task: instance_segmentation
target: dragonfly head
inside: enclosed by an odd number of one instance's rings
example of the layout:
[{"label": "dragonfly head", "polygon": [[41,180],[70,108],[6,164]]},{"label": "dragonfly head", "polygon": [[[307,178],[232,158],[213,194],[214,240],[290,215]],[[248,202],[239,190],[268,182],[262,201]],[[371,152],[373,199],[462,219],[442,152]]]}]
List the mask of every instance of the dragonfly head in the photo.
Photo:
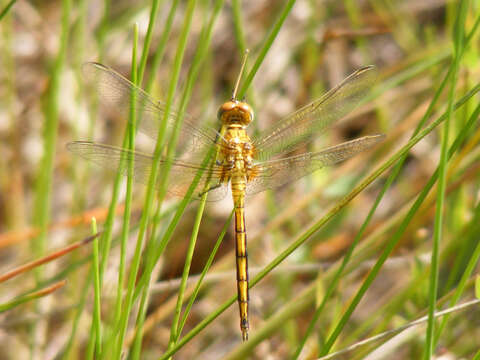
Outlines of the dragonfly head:
[{"label": "dragonfly head", "polygon": [[218,118],[222,123],[227,124],[238,124],[246,126],[253,120],[254,116],[253,110],[249,104],[236,100],[230,100],[221,105],[218,111]]}]

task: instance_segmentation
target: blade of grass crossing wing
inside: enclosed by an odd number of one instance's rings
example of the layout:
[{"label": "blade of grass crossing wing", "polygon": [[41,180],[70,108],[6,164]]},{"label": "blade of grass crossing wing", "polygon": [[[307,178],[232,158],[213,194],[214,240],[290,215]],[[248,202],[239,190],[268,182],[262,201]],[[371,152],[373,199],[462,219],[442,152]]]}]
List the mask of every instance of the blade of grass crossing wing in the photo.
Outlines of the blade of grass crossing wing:
[{"label": "blade of grass crossing wing", "polygon": [[[121,172],[117,172],[113,188],[112,199],[110,205],[106,223],[105,239],[106,238],[102,259],[102,269],[104,269],[108,258],[108,254],[111,244],[111,234],[113,223],[115,209],[118,197],[120,182],[122,178]],[[136,76],[136,83],[141,84],[144,74],[149,51],[151,36],[156,17],[158,12],[159,1],[153,0],[151,8],[148,29],[142,52],[141,61],[141,66],[138,68]],[[154,59],[154,65],[147,80],[147,86],[146,91],[150,92],[156,74],[157,66],[161,61],[163,56],[163,52],[168,35],[171,31],[172,21],[176,6],[172,5],[172,10],[169,15],[169,20],[165,25],[162,37],[164,42],[156,52]],[[120,312],[118,310],[121,306],[122,301],[121,296],[123,289],[123,279],[119,278],[117,291],[116,308],[116,313],[114,316],[114,324],[118,324]],[[122,147],[127,148],[130,135],[129,130],[134,126],[129,126],[125,133]],[[111,336],[108,342],[110,348],[113,347],[114,338]],[[119,277],[123,272],[119,270]],[[120,267],[124,268],[124,262]],[[132,80],[134,74],[132,70]],[[132,142],[130,147],[133,148]],[[178,1],[173,2],[178,4]],[[124,226],[125,229],[129,228]]]},{"label": "blade of grass crossing wing", "polygon": [[[120,183],[123,177],[122,171],[119,171],[116,176],[114,182],[111,201],[105,225],[105,233],[102,250],[101,279],[103,275],[108,258],[109,250],[111,246],[111,234],[114,216],[114,212],[118,198]],[[157,0],[153,0],[151,8],[147,33],[145,39],[140,62],[142,64],[138,69],[136,76],[137,80],[134,84],[141,84],[142,82],[148,56],[152,33],[158,11],[159,1]],[[108,24],[108,10],[110,5],[109,0],[105,0],[105,16],[99,31],[99,38],[103,40]],[[129,131],[132,127],[127,125],[127,129],[125,132],[122,145],[122,148],[128,148]],[[149,80],[153,81],[156,73],[155,68],[150,75]],[[167,27],[164,31],[169,33],[171,25],[167,23]],[[157,61],[161,61],[161,56],[159,56]],[[133,73],[132,75],[132,83],[133,81]],[[124,165],[120,164],[120,168]],[[150,88],[146,90],[149,92]]]},{"label": "blade of grass crossing wing", "polygon": [[[120,184],[123,177],[122,171],[119,171],[115,177],[109,210],[105,224],[101,261],[101,279],[103,278],[103,274],[105,269],[111,244],[111,239],[114,214],[118,198]],[[133,82],[138,85],[142,83],[150,46],[152,33],[158,11],[159,1],[157,0],[153,0],[151,8],[147,33],[145,39],[140,62],[141,64],[136,73],[136,81],[133,81],[133,74],[131,76]],[[99,31],[99,38],[102,40],[108,27],[108,10],[110,7],[110,0],[105,0],[105,8],[104,19]],[[129,125],[127,125],[122,144],[122,148],[129,148],[129,140],[131,137],[128,130],[136,127]],[[154,78],[155,74],[155,71],[151,71],[150,78]],[[125,165],[120,164],[120,168]]]},{"label": "blade of grass crossing wing", "polygon": [[[143,336],[143,328],[148,300],[150,281],[154,265],[156,264],[173,233],[186,207],[196,185],[194,181],[181,203],[174,217],[170,223],[165,234],[158,245],[151,240],[147,245],[148,248],[146,261],[146,268],[136,288],[142,290],[142,296],[136,322],[137,327],[132,358],[136,359],[140,356],[141,340]],[[173,132],[173,137],[170,141],[167,158],[173,157],[176,143],[181,125],[180,122],[185,112],[186,106],[191,96],[192,89],[197,77],[200,66],[204,61],[211,39],[213,28],[220,11],[223,6],[224,0],[217,0],[207,26],[203,28],[199,43],[198,48],[195,54],[186,82],[180,105],[178,111],[178,121]],[[165,193],[166,187],[166,176],[162,181],[161,189],[159,193],[159,200],[156,213],[158,218],[161,208],[161,202]],[[156,238],[158,223],[154,220],[152,230],[152,239]],[[138,291],[136,290],[134,298],[138,297]],[[168,175],[168,167],[164,172]]]},{"label": "blade of grass crossing wing", "polygon": [[114,354],[115,358],[120,358],[128,323],[128,319],[132,307],[135,284],[140,263],[144,239],[149,220],[155,192],[159,162],[165,136],[166,124],[166,118],[170,112],[173,103],[173,99],[175,92],[185,51],[187,39],[189,34],[196,2],[195,0],[189,0],[187,4],[185,16],[172,70],[168,93],[165,105],[165,113],[158,135],[154,153],[154,159],[146,193],[144,210],[141,217],[137,241],[132,261],[128,279],[127,292],[125,298],[124,307],[121,315],[117,341]]}]

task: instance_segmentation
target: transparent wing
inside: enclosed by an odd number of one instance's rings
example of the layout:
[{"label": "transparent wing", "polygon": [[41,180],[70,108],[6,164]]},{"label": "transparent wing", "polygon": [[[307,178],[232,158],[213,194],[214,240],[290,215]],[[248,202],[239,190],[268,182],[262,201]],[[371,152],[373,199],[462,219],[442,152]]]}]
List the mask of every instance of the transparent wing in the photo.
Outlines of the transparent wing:
[{"label": "transparent wing", "polygon": [[[154,139],[157,137],[160,125],[165,113],[165,107],[163,103],[154,99],[143,90],[112,69],[99,63],[91,62],[83,64],[83,72],[85,77],[96,89],[102,100],[108,105],[119,112],[127,119],[131,107],[132,99],[135,99],[135,106],[137,114],[137,128],[145,134]],[[191,150],[207,145],[212,145],[215,141],[218,132],[213,128],[196,126],[187,115],[183,122],[182,132],[179,142],[186,146]],[[177,114],[172,110],[168,115],[168,126],[173,126],[177,120]]]},{"label": "transparent wing", "polygon": [[[146,184],[148,183],[152,167],[153,157],[136,151],[132,151],[113,146],[91,142],[78,141],[67,144],[68,150],[98,165],[115,172],[121,171],[126,177],[127,173],[126,161],[133,159],[134,163],[134,177],[135,181]],[[227,184],[220,181],[222,173],[222,168],[212,163],[207,168],[201,168],[200,166],[181,161],[160,159],[159,173],[166,170],[167,166],[170,166],[169,175],[168,192],[173,195],[184,196],[195,176],[199,171],[203,171],[199,182],[194,191],[194,197],[199,198],[205,191],[209,191],[208,200],[213,201],[222,199],[228,192]]]},{"label": "transparent wing", "polygon": [[299,155],[260,163],[255,166],[253,172],[256,176],[252,180],[247,183],[246,194],[252,195],[265,190],[278,187],[289,183],[298,179],[323,167],[335,164],[350,158],[362,151],[367,149],[373,146],[383,139],[385,135],[374,135],[360,138],[327,148],[319,152],[310,152]]},{"label": "transparent wing", "polygon": [[255,158],[260,161],[264,161],[270,159],[274,156],[291,151],[300,145],[311,141],[313,136],[332,125],[335,121],[343,117],[352,110],[367,93],[374,83],[377,76],[374,66],[367,66],[356,71],[349,76],[341,83],[320,98],[305,106],[278,122],[274,127],[265,131],[253,140],[256,150],[256,154]]}]

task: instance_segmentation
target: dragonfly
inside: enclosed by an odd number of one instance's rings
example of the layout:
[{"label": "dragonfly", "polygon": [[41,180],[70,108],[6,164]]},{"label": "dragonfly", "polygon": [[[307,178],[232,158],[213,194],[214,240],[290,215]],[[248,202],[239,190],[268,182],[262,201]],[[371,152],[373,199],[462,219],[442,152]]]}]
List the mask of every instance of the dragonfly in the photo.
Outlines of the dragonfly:
[{"label": "dragonfly", "polygon": [[[226,196],[230,187],[235,216],[234,223],[237,283],[237,296],[240,318],[240,327],[243,341],[248,340],[249,324],[249,286],[246,225],[245,220],[245,197],[288,184],[326,166],[334,165],[376,145],[385,136],[380,134],[364,136],[316,151],[305,151],[306,145],[315,140],[317,136],[353,110],[371,89],[377,77],[374,66],[368,66],[358,69],[321,97],[278,121],[270,128],[253,137],[248,136],[247,127],[254,119],[254,111],[248,103],[237,98],[237,93],[247,57],[246,52],[230,99],[220,106],[217,117],[221,125],[219,130],[213,126],[197,125],[190,116],[184,117],[179,143],[183,143],[191,157],[159,158],[159,173],[169,171],[167,191],[173,195],[184,196],[190,186],[194,186],[194,197],[207,196],[209,200],[220,200]],[[180,116],[174,111],[165,112],[165,104],[153,98],[143,90],[112,69],[99,63],[85,63],[84,72],[93,82],[102,100],[128,117],[131,106],[135,105],[137,129],[156,140],[163,119],[167,119],[167,129],[173,129]],[[125,160],[133,161],[134,180],[148,184],[154,158],[151,154],[89,141],[73,141],[66,146],[70,151],[100,166],[122,172],[127,175],[126,167],[121,165]],[[213,153],[210,158],[204,156]]]}]

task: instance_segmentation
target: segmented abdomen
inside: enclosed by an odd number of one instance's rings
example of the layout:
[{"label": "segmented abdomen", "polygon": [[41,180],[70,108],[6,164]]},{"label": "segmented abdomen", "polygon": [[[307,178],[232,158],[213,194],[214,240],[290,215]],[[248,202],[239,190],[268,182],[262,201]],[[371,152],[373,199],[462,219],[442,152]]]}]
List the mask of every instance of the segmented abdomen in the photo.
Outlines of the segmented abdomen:
[{"label": "segmented abdomen", "polygon": [[248,314],[248,303],[249,299],[248,282],[248,268],[247,245],[244,206],[245,184],[245,179],[242,177],[234,177],[231,184],[234,204],[235,218],[235,233],[236,255],[237,279],[237,288],[240,317],[240,326],[242,333],[242,337],[245,342],[248,338],[248,331],[249,327]]}]

